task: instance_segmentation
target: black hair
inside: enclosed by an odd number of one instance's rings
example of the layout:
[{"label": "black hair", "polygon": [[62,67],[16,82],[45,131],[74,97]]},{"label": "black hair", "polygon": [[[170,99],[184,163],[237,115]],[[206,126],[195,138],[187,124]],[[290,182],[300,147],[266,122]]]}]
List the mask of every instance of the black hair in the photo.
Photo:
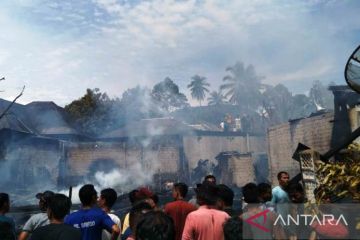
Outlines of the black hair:
[{"label": "black hair", "polygon": [[146,201],[141,201],[137,203],[131,208],[129,215],[129,221],[130,229],[134,232],[136,228],[137,224],[141,219],[142,215],[144,215],[146,212],[151,211],[153,210],[149,203],[145,202]]},{"label": "black hair", "polygon": [[116,202],[117,198],[117,194],[115,190],[111,188],[108,188],[101,190],[100,194],[101,198],[105,199],[105,205],[109,208],[111,209],[115,202]]},{"label": "black hair", "polygon": [[283,173],[284,174],[285,174],[289,176],[288,172],[284,171],[280,171],[277,175],[277,179],[280,180]]},{"label": "black hair", "polygon": [[136,194],[138,191],[139,190],[135,189],[131,191],[130,191],[128,195],[129,199],[132,205],[133,204],[134,204],[136,200]]},{"label": "black hair", "polygon": [[242,187],[242,192],[244,199],[245,202],[248,203],[259,203],[258,195],[259,197],[257,186],[255,183],[248,183]]},{"label": "black hair", "polygon": [[84,206],[88,206],[91,205],[92,201],[93,201],[93,197],[97,195],[97,193],[93,185],[91,184],[87,184],[83,186],[82,186],[79,191],[79,197],[81,202]]},{"label": "black hair", "polygon": [[[210,175],[205,176],[203,183],[208,182],[216,184],[216,177],[215,176],[210,174]],[[208,181],[208,179],[214,179],[214,182]]]},{"label": "black hair", "polygon": [[157,204],[158,206],[159,201],[159,197],[155,192],[150,198],[152,199],[156,206]]},{"label": "black hair", "polygon": [[243,239],[242,234],[242,230],[243,226],[242,221],[238,216],[234,216],[234,217],[229,218],[225,223],[223,227],[224,235],[224,239],[227,240],[241,240]]},{"label": "black hair", "polygon": [[176,189],[180,194],[183,198],[185,198],[187,194],[188,190],[188,186],[184,183],[180,183],[182,182],[178,183],[175,183],[174,185],[174,189]]},{"label": "black hair", "polygon": [[0,193],[0,208],[1,210],[6,203],[9,204],[9,195],[6,193]]},{"label": "black hair", "polygon": [[261,183],[257,186],[259,197],[260,197],[260,201],[264,202],[269,201],[271,201],[272,195],[272,189],[270,184],[266,183]]},{"label": "black hair", "polygon": [[136,228],[136,240],[175,240],[175,231],[174,224],[172,218],[161,211],[153,211],[145,214],[142,219],[138,224]]},{"label": "black hair", "polygon": [[220,199],[224,202],[226,206],[232,206],[233,204],[234,194],[233,190],[224,184],[220,184],[216,187],[218,187],[218,195],[219,199]]},{"label": "black hair", "polygon": [[69,214],[71,206],[71,201],[68,197],[63,194],[55,194],[49,198],[48,203],[48,209],[51,211],[52,217],[58,220],[63,220],[66,215]]},{"label": "black hair", "polygon": [[293,183],[289,185],[288,185],[285,190],[287,190],[285,191],[289,194],[297,192],[304,193],[304,189],[302,185],[299,183]]},{"label": "black hair", "polygon": [[217,186],[211,183],[202,183],[196,190],[196,194],[198,202],[201,205],[215,205],[217,200],[218,194],[218,190]]}]

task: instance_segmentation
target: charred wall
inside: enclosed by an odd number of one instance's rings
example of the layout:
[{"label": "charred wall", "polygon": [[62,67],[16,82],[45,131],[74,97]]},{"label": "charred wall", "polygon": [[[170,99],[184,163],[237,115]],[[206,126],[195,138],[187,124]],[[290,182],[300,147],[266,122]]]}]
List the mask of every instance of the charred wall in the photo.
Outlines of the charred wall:
[{"label": "charred wall", "polygon": [[250,152],[257,153],[262,153],[266,152],[266,141],[264,136],[255,136],[239,135],[237,136],[184,136],[184,148],[185,154],[189,164],[189,169],[193,169],[197,166],[199,159],[207,159],[212,162],[216,163],[215,157],[220,153],[226,151],[236,151],[240,153],[246,153]]},{"label": "charred wall", "polygon": [[267,133],[268,145],[268,153],[270,165],[270,172],[271,182],[276,185],[277,183],[277,178],[276,176],[279,171],[285,171],[289,172],[291,178],[300,172],[299,163],[293,160],[292,156],[297,147],[298,143],[300,142],[321,153],[324,153],[330,149],[334,115],[333,113],[325,113],[320,115],[288,122],[286,123],[269,128]]},{"label": "charred wall", "polygon": [[122,169],[126,169],[135,164],[141,164],[142,168],[149,172],[147,173],[174,175],[179,174],[179,158],[180,154],[179,149],[179,140],[175,137],[165,137],[157,139],[147,139],[143,138],[133,139],[129,139],[118,141],[108,141],[84,143],[69,143],[66,147],[66,165],[69,170],[68,174],[70,179],[75,182],[80,178],[93,175],[95,170],[107,172],[117,168]]}]

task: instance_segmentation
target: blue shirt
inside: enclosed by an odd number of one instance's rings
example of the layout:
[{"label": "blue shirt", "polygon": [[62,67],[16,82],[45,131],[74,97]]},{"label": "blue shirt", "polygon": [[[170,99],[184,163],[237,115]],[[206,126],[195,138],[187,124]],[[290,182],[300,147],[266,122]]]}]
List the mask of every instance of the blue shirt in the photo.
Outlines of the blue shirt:
[{"label": "blue shirt", "polygon": [[99,208],[95,208],[88,209],[82,209],[76,212],[72,213],[66,217],[64,223],[75,227],[80,229],[82,236],[82,240],[100,240],[102,236],[102,229],[106,229],[111,232],[112,228],[115,223],[111,219],[104,211]]}]

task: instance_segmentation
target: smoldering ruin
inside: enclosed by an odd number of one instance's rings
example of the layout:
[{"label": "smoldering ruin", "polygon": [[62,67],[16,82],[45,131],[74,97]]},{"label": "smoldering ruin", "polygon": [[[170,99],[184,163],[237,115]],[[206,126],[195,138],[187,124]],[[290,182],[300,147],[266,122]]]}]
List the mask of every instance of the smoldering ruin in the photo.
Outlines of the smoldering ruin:
[{"label": "smoldering ruin", "polygon": [[[125,127],[102,134],[100,137],[94,138],[79,133],[68,121],[64,110],[52,102],[33,102],[26,105],[15,104],[9,113],[0,120],[0,165],[2,180],[0,184],[1,189],[15,196],[13,205],[35,204],[34,193],[46,189],[61,190],[87,182],[91,182],[101,186],[112,186],[120,192],[125,192],[140,185],[149,185],[156,189],[161,190],[167,182],[183,181],[189,184],[193,184],[201,180],[204,174],[214,173],[223,183],[235,186],[241,186],[260,177],[266,179],[267,170],[266,147],[266,141],[264,135],[240,131],[229,131],[225,132],[216,126],[204,125],[190,125],[173,118],[152,118],[129,123]],[[5,108],[9,102],[2,100],[0,104],[0,108]],[[256,168],[255,163],[261,163],[262,168]]]}]

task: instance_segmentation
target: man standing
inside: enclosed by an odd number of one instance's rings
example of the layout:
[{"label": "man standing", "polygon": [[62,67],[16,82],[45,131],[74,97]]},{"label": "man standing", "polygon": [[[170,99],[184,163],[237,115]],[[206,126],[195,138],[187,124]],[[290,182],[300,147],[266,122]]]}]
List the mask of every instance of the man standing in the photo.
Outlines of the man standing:
[{"label": "man standing", "polygon": [[39,199],[39,207],[42,212],[34,215],[30,217],[30,218],[25,224],[19,236],[18,240],[26,240],[35,229],[42,226],[48,225],[50,222],[48,218],[48,216],[46,212],[47,211],[48,203],[49,198],[53,196],[55,194],[51,191],[44,191],[46,192],[36,194],[36,198]]},{"label": "man standing", "polygon": [[70,199],[66,196],[62,194],[56,194],[49,199],[47,212],[49,220],[50,220],[50,224],[42,227],[37,228],[32,235],[30,239],[33,240],[81,240],[81,234],[80,230],[68,225],[65,225],[63,221],[65,216],[70,212],[71,204]]},{"label": "man standing", "polygon": [[7,193],[0,193],[0,239],[5,240],[14,240],[15,238],[15,223],[13,219],[9,217],[5,216],[5,214],[9,212],[10,207],[10,203],[9,196]]},{"label": "man standing", "polygon": [[217,201],[218,188],[213,184],[203,183],[196,191],[197,197],[197,201],[200,206],[199,209],[188,214],[183,232],[182,239],[185,240],[224,240],[223,225],[230,216],[225,212],[214,209]]},{"label": "man standing", "polygon": [[[120,228],[121,228],[121,222],[118,216],[112,213],[111,214],[111,209],[114,204],[115,203],[117,198],[117,194],[115,190],[111,188],[106,188],[108,189],[103,189],[100,193],[100,197],[98,201],[98,204],[101,209],[106,212],[113,222]],[[104,230],[103,231],[102,236],[102,240],[109,240],[111,239],[111,235],[108,231]],[[120,239],[120,236],[117,238]]]},{"label": "man standing", "polygon": [[184,183],[178,183],[174,184],[172,192],[172,197],[176,200],[172,202],[165,205],[165,207],[164,212],[170,216],[173,219],[175,228],[175,240],[181,240],[186,218],[189,213],[196,210],[196,208],[194,205],[189,203],[184,200],[187,194],[188,190],[188,186]]},{"label": "man standing", "polygon": [[119,228],[104,211],[97,207],[96,208],[97,198],[97,193],[93,185],[89,184],[85,184],[79,191],[79,197],[82,204],[82,208],[80,210],[69,215],[65,219],[65,224],[73,226],[80,229],[82,234],[82,240],[97,240],[101,239],[102,235],[102,230],[106,230],[112,233],[111,240],[116,240],[120,232]]},{"label": "man standing", "polygon": [[279,186],[274,187],[272,190],[272,198],[271,200],[272,204],[276,204],[277,206],[278,208],[279,204],[286,204],[290,203],[290,200],[286,191],[285,190],[289,182],[289,175],[287,172],[283,171],[280,171],[277,176],[279,184]]},{"label": "man standing", "polygon": [[[272,190],[272,196],[271,203],[275,208],[275,212],[283,217],[283,219],[287,219],[287,218],[290,213],[290,200],[286,191],[289,181],[289,175],[288,173],[284,171],[280,171],[277,176],[278,182],[279,182],[279,186],[274,187]],[[290,234],[289,232],[289,228],[285,226],[284,225],[284,229],[286,234]]]}]

